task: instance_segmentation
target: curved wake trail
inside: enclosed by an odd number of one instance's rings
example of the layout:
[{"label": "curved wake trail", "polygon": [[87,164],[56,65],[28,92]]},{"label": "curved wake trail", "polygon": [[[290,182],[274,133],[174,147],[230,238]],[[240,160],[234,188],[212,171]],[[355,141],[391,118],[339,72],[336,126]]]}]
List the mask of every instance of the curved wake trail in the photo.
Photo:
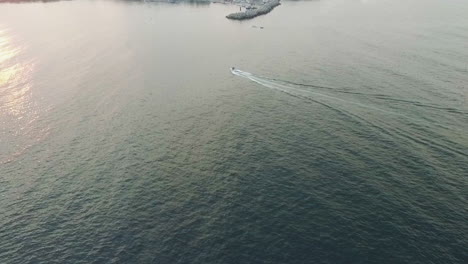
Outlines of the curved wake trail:
[{"label": "curved wake trail", "polygon": [[[232,74],[248,79],[256,83],[274,90],[277,90],[296,97],[307,99],[325,106],[349,116],[354,117],[373,127],[390,131],[389,133],[394,136],[403,137],[420,144],[430,145],[431,147],[448,150],[459,155],[466,156],[465,153],[457,149],[454,145],[450,146],[454,141],[446,139],[446,141],[438,142],[433,139],[421,139],[420,131],[427,128],[428,120],[411,117],[405,114],[386,110],[376,107],[357,102],[344,99],[321,93],[294,87],[291,84],[287,85],[287,83],[280,80],[269,79],[236,69],[231,69]],[[388,114],[405,118],[405,119],[414,121],[413,124],[424,122],[424,126],[418,126],[417,133],[410,132],[412,136],[405,135],[408,134],[399,130],[402,130],[394,127],[390,124],[383,126],[377,124],[360,116],[339,108],[333,106],[323,100],[318,100],[316,97],[324,98],[330,101],[337,101]],[[453,127],[449,127],[434,120],[428,122],[433,124],[435,123],[453,132],[455,131],[463,135],[464,131]],[[443,138],[443,134],[436,133],[433,137],[439,139]],[[433,132],[425,131],[428,133],[435,133]],[[309,94],[313,96],[305,96]]]},{"label": "curved wake trail", "polygon": [[330,99],[343,102],[350,104],[356,105],[361,107],[374,110],[388,114],[400,116],[417,121],[421,121],[421,120],[407,116],[407,115],[386,110],[360,103],[343,99],[336,97],[324,94],[302,89],[297,88],[282,84],[276,81],[254,75],[248,72],[245,72],[238,69],[231,69],[231,72],[235,75],[248,79],[256,83],[269,88],[290,94],[293,90],[295,92],[304,93]]},{"label": "curved wake trail", "polygon": [[399,98],[393,98],[387,95],[383,94],[368,93],[358,92],[351,91],[351,88],[346,87],[344,88],[340,88],[324,86],[292,82],[291,81],[275,79],[270,79],[278,82],[297,86],[313,88],[328,90],[332,91],[336,93],[342,93],[346,94],[359,95],[363,96],[370,97],[386,101],[392,101],[401,103],[405,103],[420,107],[429,108],[437,110],[448,111],[446,112],[457,114],[467,115],[468,113],[456,108],[454,108],[439,106],[412,100],[407,100]]}]

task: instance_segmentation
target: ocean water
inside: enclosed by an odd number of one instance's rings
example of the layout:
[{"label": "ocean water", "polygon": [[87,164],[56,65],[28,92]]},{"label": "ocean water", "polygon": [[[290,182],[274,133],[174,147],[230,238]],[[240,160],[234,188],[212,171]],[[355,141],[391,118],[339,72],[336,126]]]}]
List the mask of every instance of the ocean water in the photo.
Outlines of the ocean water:
[{"label": "ocean water", "polygon": [[468,263],[468,0],[355,0],[287,1],[267,15],[243,22],[226,20],[224,16],[238,9],[234,6],[218,4],[177,4],[95,0],[0,4],[0,263],[448,263]]}]

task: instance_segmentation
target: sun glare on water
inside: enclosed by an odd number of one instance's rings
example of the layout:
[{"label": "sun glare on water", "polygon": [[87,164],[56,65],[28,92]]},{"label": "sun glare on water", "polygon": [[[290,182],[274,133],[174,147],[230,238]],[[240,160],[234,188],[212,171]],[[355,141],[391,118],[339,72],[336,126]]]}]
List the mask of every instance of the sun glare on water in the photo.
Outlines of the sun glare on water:
[{"label": "sun glare on water", "polygon": [[24,47],[19,45],[9,36],[7,31],[0,31],[0,124],[9,124],[0,127],[0,147],[4,146],[4,153],[0,153],[0,165],[14,160],[22,154],[33,145],[42,140],[48,135],[48,127],[38,127],[37,120],[39,120],[43,113],[42,109],[38,104],[33,95],[33,82],[32,78],[34,71],[34,64],[31,59],[23,55]]},{"label": "sun glare on water", "polygon": [[19,51],[16,49],[14,49],[9,46],[10,40],[8,37],[4,36],[1,35],[4,32],[0,32],[0,65],[1,64],[17,55]]},{"label": "sun glare on water", "polygon": [[13,44],[11,38],[7,36],[5,31],[0,31],[0,110],[2,115],[9,115],[14,116],[19,119],[24,118],[24,115],[27,115],[28,109],[30,105],[31,89],[31,76],[33,69],[33,63],[26,63],[17,58],[21,49]]}]

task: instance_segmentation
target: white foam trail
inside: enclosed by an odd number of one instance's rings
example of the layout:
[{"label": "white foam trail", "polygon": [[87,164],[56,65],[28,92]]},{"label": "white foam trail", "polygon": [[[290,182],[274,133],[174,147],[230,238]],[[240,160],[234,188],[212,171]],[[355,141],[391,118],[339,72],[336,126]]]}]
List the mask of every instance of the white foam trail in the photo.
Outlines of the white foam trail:
[{"label": "white foam trail", "polygon": [[361,107],[370,109],[394,115],[403,116],[410,119],[418,120],[399,113],[389,111],[374,107],[360,103],[352,101],[342,99],[337,97],[331,96],[324,94],[302,89],[297,88],[282,84],[268,79],[253,75],[253,74],[236,69],[231,69],[231,72],[235,75],[246,78],[256,83],[274,90],[278,90],[286,93],[290,93],[292,91],[309,94],[326,98],[351,104],[357,105]]}]

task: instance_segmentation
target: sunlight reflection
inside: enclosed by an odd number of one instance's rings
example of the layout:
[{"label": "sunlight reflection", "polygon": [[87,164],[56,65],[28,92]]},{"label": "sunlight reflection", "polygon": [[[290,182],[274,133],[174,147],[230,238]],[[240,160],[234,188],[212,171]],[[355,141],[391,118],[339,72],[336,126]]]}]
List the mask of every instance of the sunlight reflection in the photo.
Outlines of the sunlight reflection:
[{"label": "sunlight reflection", "polygon": [[20,42],[14,40],[8,35],[8,31],[0,30],[0,124],[7,124],[0,127],[0,145],[3,149],[3,153],[0,153],[0,165],[16,160],[31,147],[46,138],[49,133],[49,127],[37,124],[45,110],[38,103],[33,94],[33,75],[35,64],[23,53],[25,50],[23,45],[19,45]]},{"label": "sunlight reflection", "polygon": [[21,72],[19,67],[17,66],[19,65],[14,65],[14,66],[1,70],[0,71],[0,86],[6,85],[7,84],[14,80],[17,75],[17,74]]},{"label": "sunlight reflection", "polygon": [[0,108],[2,114],[8,114],[14,116],[18,119],[22,119],[27,112],[30,105],[31,77],[33,67],[33,63],[15,62],[18,60],[14,60],[19,53],[20,49],[12,45],[11,39],[7,36],[1,34],[5,34],[4,31],[0,33]]},{"label": "sunlight reflection", "polygon": [[[9,46],[10,40],[8,37],[0,35],[0,64],[14,57],[19,53],[19,49],[16,49],[12,48]],[[1,31],[0,34],[2,33]]]},{"label": "sunlight reflection", "polygon": [[31,89],[32,86],[30,78],[33,66],[32,64],[16,64],[0,71],[0,106],[1,112],[15,116],[18,118],[23,118],[22,115],[26,114],[30,105]]}]

